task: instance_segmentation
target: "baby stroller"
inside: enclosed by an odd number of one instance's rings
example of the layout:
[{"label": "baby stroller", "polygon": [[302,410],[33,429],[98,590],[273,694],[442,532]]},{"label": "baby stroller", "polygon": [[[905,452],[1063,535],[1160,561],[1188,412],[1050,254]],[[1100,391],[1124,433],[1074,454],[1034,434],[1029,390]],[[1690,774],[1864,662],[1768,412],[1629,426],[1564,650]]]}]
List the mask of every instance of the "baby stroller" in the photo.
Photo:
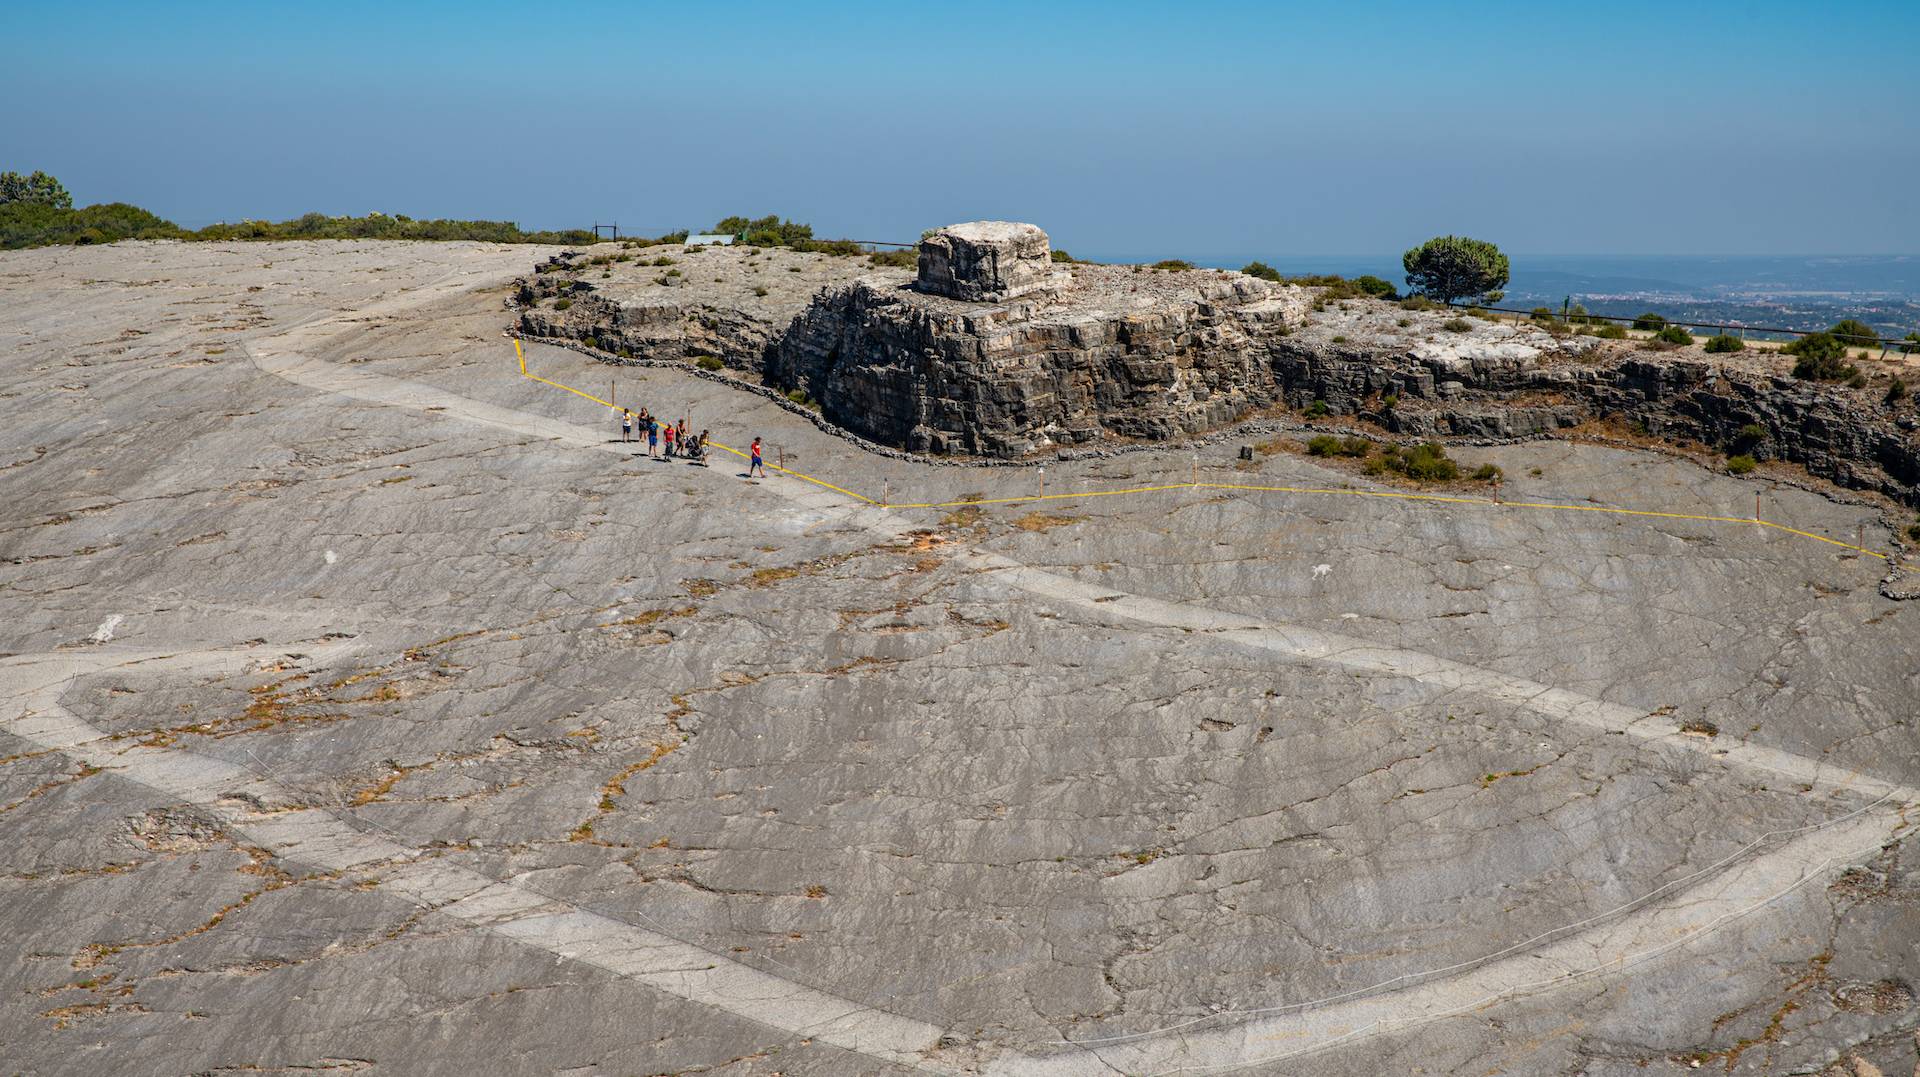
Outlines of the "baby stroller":
[{"label": "baby stroller", "polygon": [[704,430],[700,435],[689,438],[681,444],[682,454],[689,463],[708,467],[706,447],[706,434]]}]

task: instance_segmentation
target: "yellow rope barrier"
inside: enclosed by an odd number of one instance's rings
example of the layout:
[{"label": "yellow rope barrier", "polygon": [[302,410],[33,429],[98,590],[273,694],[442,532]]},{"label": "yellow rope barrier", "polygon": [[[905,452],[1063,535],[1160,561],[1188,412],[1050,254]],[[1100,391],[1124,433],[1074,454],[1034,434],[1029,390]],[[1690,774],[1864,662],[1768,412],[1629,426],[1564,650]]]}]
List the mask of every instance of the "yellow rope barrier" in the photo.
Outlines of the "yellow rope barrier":
[{"label": "yellow rope barrier", "polygon": [[[881,501],[807,474],[773,464],[769,469],[833,491],[866,504],[895,509],[931,509],[1085,499],[1195,489],[1284,493],[1314,496],[1331,495],[1415,501],[1507,509],[1551,510],[1761,526],[1890,561],[1888,554],[1763,519],[1621,508],[1609,506],[1503,501],[1487,498],[1393,491],[1205,482],[1192,482],[1113,489],[926,502],[901,502]],[[522,376],[618,411],[618,406],[591,394],[529,372],[519,338],[513,338]],[[717,441],[708,441],[710,445],[746,460],[749,454]]]}]

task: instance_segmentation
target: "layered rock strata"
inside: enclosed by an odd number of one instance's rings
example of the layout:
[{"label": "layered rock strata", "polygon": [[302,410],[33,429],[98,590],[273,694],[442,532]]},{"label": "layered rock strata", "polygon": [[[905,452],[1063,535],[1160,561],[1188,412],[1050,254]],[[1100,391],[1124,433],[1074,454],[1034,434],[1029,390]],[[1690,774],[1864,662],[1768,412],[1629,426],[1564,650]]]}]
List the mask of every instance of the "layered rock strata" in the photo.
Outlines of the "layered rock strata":
[{"label": "layered rock strata", "polygon": [[996,302],[1021,296],[1048,286],[1055,275],[1047,233],[1032,224],[998,221],[979,221],[947,226],[926,235],[918,246],[916,287],[925,293],[966,301]]},{"label": "layered rock strata", "polygon": [[1129,267],[1084,266],[1054,290],[991,306],[962,302],[864,281],[823,292],[780,338],[768,357],[767,378],[777,386],[799,388],[821,403],[826,417],[872,439],[917,451],[1014,455],[1113,436],[1162,439],[1219,427],[1278,399],[1268,360],[1273,344],[1308,303],[1304,293],[1234,273],[1137,273]]},{"label": "layered rock strata", "polygon": [[[1773,353],[1708,356],[1694,349],[1651,351],[1645,343],[1552,335],[1538,326],[1459,319],[1453,311],[1409,311],[1370,299],[1325,303],[1312,291],[1211,270],[1165,272],[1130,266],[1077,265],[1052,271],[1044,286],[1012,299],[983,303],[927,293],[925,279],[859,262],[782,252],[736,252],[700,262],[699,283],[645,286],[638,302],[563,271],[521,283],[522,330],[534,335],[573,338],[616,356],[665,360],[714,355],[776,389],[803,391],[828,422],[874,442],[924,453],[962,453],[1010,459],[1059,448],[1185,437],[1220,429],[1277,406],[1360,416],[1403,435],[1495,439],[1536,436],[1608,419],[1669,441],[1687,441],[1798,463],[1816,476],[1920,506],[1920,416],[1911,397],[1889,393],[1893,364],[1871,364],[1874,383],[1863,389],[1791,378]],[[980,289],[1010,280],[1001,267],[949,257],[940,280],[958,270]]]}]

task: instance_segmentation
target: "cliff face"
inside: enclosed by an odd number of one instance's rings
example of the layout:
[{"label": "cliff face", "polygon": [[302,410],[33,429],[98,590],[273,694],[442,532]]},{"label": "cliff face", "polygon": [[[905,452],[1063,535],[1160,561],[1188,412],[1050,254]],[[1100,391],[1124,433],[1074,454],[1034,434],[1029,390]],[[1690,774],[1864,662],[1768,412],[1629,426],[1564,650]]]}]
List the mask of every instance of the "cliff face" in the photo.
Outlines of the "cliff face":
[{"label": "cliff face", "polygon": [[648,252],[655,260],[598,267],[552,266],[521,284],[522,332],[591,342],[610,356],[673,360],[711,354],[781,390],[803,389],[830,422],[878,443],[929,453],[967,453],[1008,458],[1113,439],[1164,440],[1216,430],[1276,406],[1358,416],[1405,435],[1479,438],[1524,438],[1607,418],[1638,426],[1654,437],[1727,447],[1801,464],[1816,476],[1920,505],[1920,418],[1913,399],[1888,396],[1893,364],[1866,363],[1874,383],[1860,389],[1788,377],[1783,358],[1771,352],[1708,356],[1696,349],[1652,351],[1649,343],[1550,334],[1537,325],[1458,317],[1458,311],[1411,311],[1375,300],[1324,301],[1312,291],[1212,270],[1162,272],[1134,266],[1046,265],[1012,239],[996,256],[995,273],[1018,261],[1026,293],[997,301],[954,299],[895,269],[876,270],[864,261],[776,251]]},{"label": "cliff face", "polygon": [[1305,294],[1233,273],[1137,274],[1119,267],[1085,267],[1078,274],[1106,286],[1096,290],[1086,278],[1035,298],[988,306],[960,303],[866,281],[822,293],[768,353],[767,378],[776,385],[802,389],[821,402],[826,417],[867,437],[919,451],[1017,455],[1049,446],[1091,442],[1105,436],[1165,438],[1212,429],[1276,401],[1274,381],[1265,370],[1271,342],[1286,332],[1288,314],[1305,308]]},{"label": "cliff face", "polygon": [[733,247],[688,248],[681,245],[656,245],[610,256],[562,255],[537,266],[533,275],[517,283],[521,331],[529,336],[587,341],[616,356],[662,360],[685,360],[713,355],[735,369],[758,374],[773,343],[819,292],[866,276],[883,283],[902,283],[913,275],[904,269],[874,266],[866,257],[835,257],[776,249]]},{"label": "cliff face", "polygon": [[[1813,474],[1849,487],[1875,490],[1920,506],[1920,424],[1911,408],[1888,407],[1881,393],[1781,376],[1737,362],[1655,353],[1602,354],[1594,364],[1543,364],[1532,358],[1465,359],[1333,346],[1321,341],[1288,341],[1274,349],[1273,370],[1286,402],[1300,408],[1323,399],[1333,413],[1366,415],[1399,434],[1484,438],[1523,437],[1610,418],[1641,426],[1650,436],[1722,447],[1737,445],[1759,456],[1796,462]],[[1749,443],[1741,432],[1752,425],[1766,430],[1766,437]],[[1393,409],[1382,404],[1388,394],[1400,398]]]},{"label": "cliff face", "polygon": [[[1639,426],[1651,436],[1742,450],[1803,465],[1814,475],[1920,505],[1920,421],[1910,400],[1890,405],[1879,385],[1862,390],[1778,374],[1776,358],[1635,350],[1635,345],[1552,335],[1529,325],[1475,323],[1463,333],[1441,327],[1450,312],[1407,314],[1388,304],[1360,301],[1311,313],[1305,293],[1233,275],[1181,273],[1153,280],[1163,294],[1126,311],[1060,297],[988,307],[947,303],[908,291],[859,283],[821,293],[770,350],[766,377],[775,385],[805,389],[829,420],[876,441],[919,451],[1010,456],[1115,437],[1165,439],[1217,429],[1272,405],[1302,410],[1322,401],[1330,414],[1366,417],[1397,433],[1437,437],[1512,438],[1543,434],[1606,418]],[[1111,297],[1114,279],[1087,280],[1078,287]],[[1752,425],[1767,431],[1757,442],[1742,435]]]}]

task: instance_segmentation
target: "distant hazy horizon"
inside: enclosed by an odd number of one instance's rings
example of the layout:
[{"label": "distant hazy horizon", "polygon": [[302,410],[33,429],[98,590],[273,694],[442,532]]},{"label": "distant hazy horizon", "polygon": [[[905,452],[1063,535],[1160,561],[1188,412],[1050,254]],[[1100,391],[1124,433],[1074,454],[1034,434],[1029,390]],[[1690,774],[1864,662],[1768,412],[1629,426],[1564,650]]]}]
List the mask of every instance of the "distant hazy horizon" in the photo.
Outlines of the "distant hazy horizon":
[{"label": "distant hazy horizon", "polygon": [[1897,64],[1835,59],[1920,36],[1920,4],[1880,0],[1545,5],[1495,1],[1464,11],[1403,1],[1353,8],[1212,2],[901,5],[860,0],[832,5],[579,3],[540,12],[496,0],[268,5],[222,2],[165,5],[79,0],[12,10],[0,88],[15,105],[0,132],[0,168],[52,171],[84,202],[129,201],[189,226],[224,219],[391,212],[572,228],[616,221],[635,234],[708,224],[729,214],[777,212],[831,235],[897,240],[949,221],[1000,218],[1036,222],[1073,252],[1196,257],[1197,252],[1400,250],[1438,233],[1472,234],[1515,252],[1857,251],[1879,255],[1920,250],[1920,87]]}]

